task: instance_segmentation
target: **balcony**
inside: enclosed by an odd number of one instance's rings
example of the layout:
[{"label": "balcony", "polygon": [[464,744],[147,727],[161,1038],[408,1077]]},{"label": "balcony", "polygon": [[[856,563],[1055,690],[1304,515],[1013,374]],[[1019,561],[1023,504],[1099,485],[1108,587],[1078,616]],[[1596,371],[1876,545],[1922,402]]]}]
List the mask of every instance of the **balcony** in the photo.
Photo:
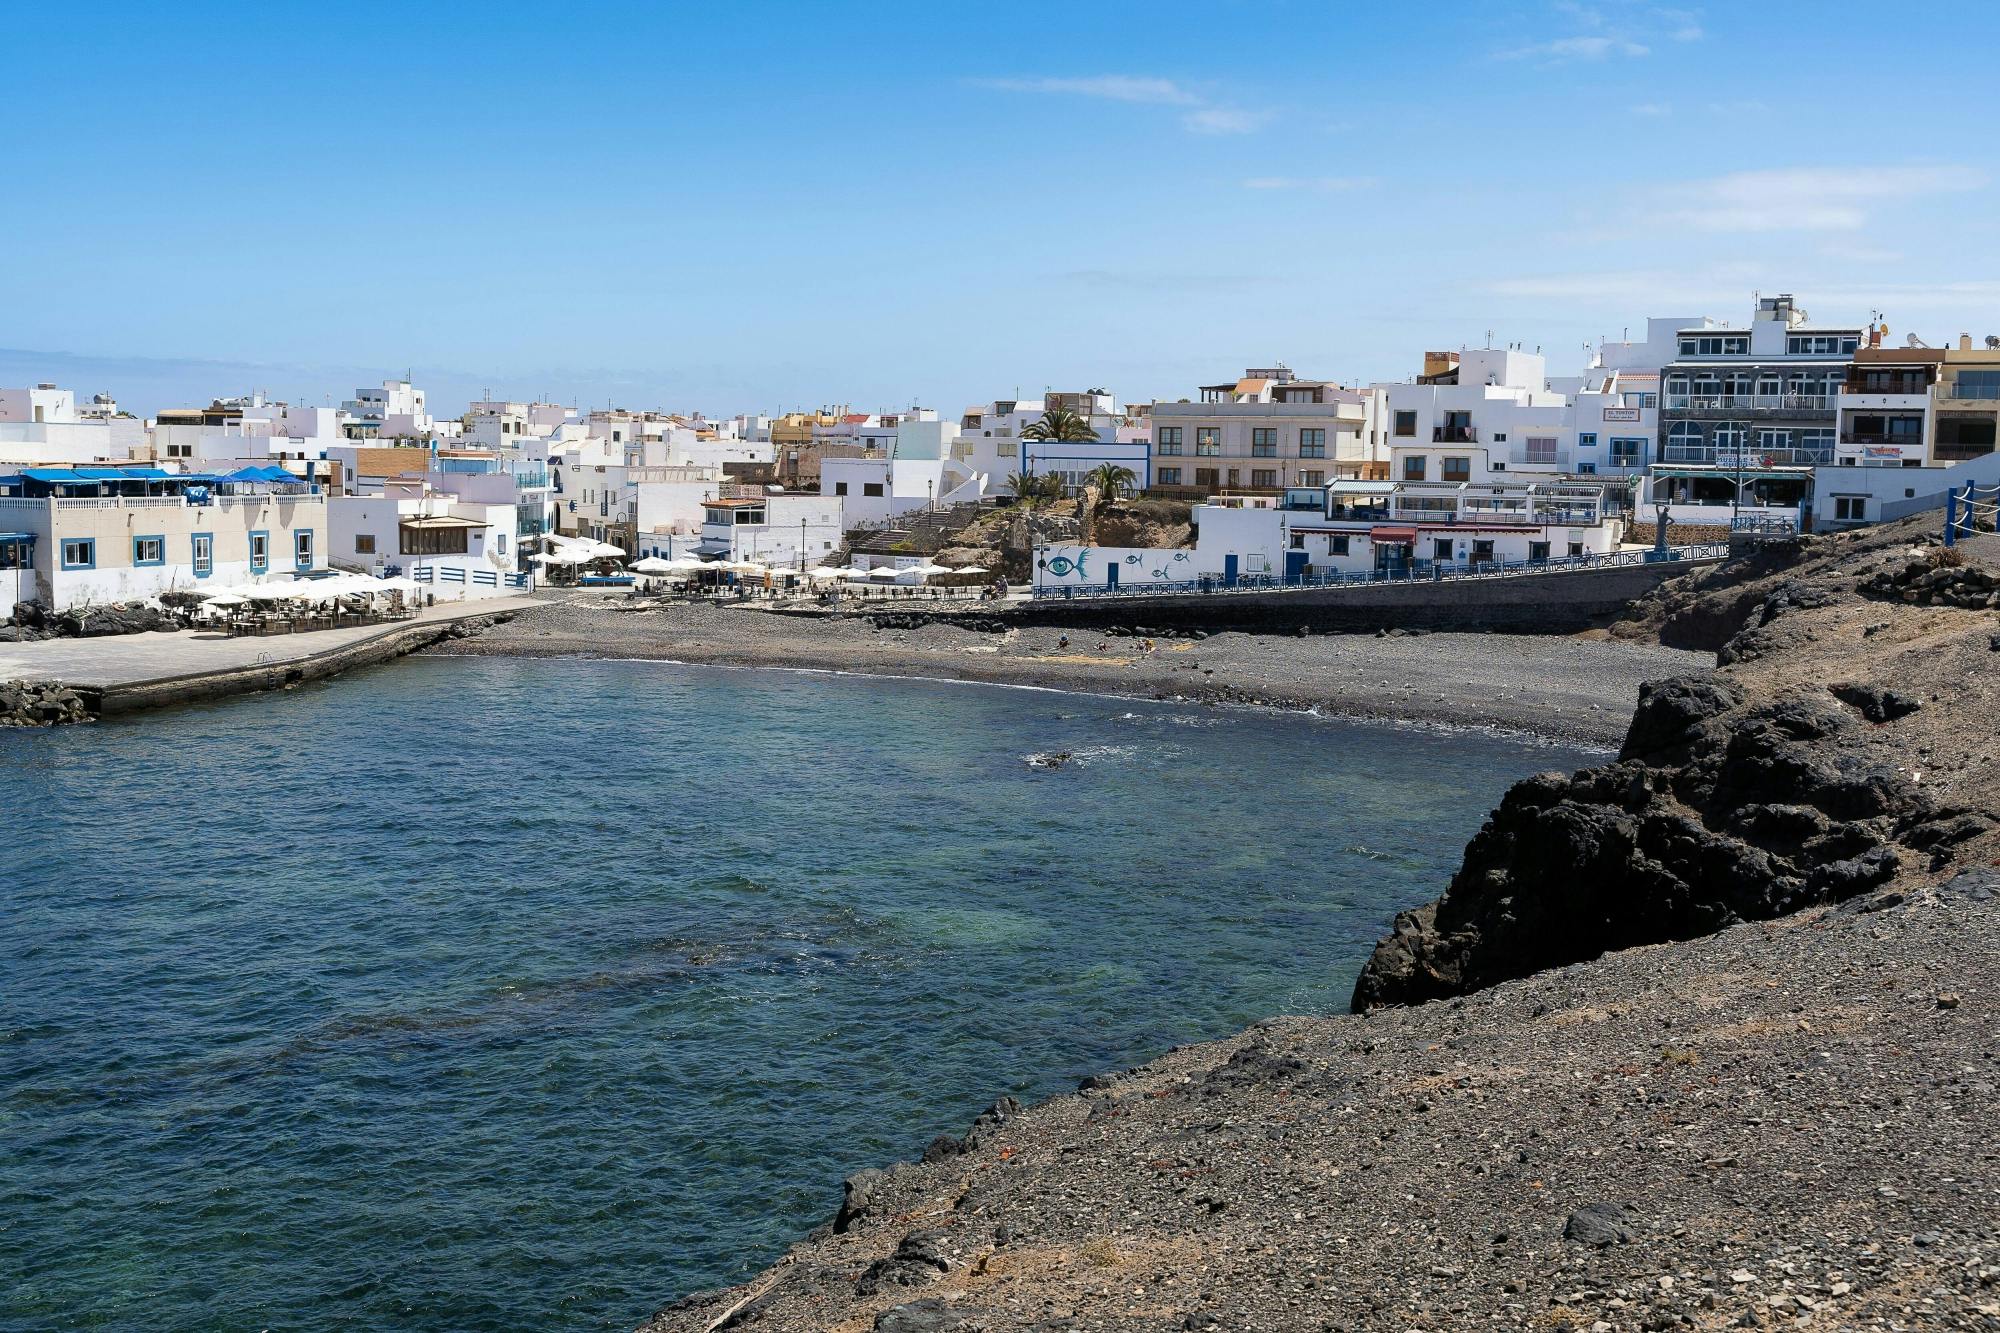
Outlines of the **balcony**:
[{"label": "balcony", "polygon": [[1743,448],[1669,442],[1662,449],[1662,462],[1710,465],[1720,468],[1782,466],[1807,466],[1833,463],[1834,448],[1830,445],[1802,447]]},{"label": "balcony", "polygon": [[2000,402],[2000,385],[1953,383],[1944,397],[1956,401]]},{"label": "balcony", "polygon": [[1477,429],[1469,425],[1446,425],[1434,427],[1432,437],[1433,443],[1477,443]]},{"label": "balcony", "polygon": [[1796,393],[1742,395],[1722,394],[1667,394],[1664,400],[1664,411],[1698,417],[1725,417],[1767,415],[1798,416],[1812,414],[1831,414],[1836,408],[1836,398],[1832,395]]}]

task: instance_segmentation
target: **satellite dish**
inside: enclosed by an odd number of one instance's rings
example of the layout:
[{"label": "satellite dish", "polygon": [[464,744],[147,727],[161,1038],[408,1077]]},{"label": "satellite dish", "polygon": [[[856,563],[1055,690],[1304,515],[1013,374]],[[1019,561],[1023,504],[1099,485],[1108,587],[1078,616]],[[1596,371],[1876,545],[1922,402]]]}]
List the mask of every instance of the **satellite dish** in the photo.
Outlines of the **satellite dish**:
[{"label": "satellite dish", "polygon": [[1913,333],[1907,335],[1905,344],[1907,348],[1927,348],[1928,344],[1915,334]]},{"label": "satellite dish", "polygon": [[2000,349],[2000,336],[1992,335],[1986,335],[1984,339],[1985,346],[1990,349]]}]

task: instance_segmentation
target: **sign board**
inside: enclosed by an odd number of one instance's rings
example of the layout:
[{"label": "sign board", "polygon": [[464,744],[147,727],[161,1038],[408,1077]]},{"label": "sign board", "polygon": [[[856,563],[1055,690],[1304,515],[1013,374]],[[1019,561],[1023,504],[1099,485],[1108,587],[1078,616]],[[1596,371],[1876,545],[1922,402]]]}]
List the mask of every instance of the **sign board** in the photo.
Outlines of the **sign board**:
[{"label": "sign board", "polygon": [[1641,417],[1641,408],[1614,408],[1608,407],[1603,409],[1601,414],[1602,420],[1609,422],[1638,422]]}]

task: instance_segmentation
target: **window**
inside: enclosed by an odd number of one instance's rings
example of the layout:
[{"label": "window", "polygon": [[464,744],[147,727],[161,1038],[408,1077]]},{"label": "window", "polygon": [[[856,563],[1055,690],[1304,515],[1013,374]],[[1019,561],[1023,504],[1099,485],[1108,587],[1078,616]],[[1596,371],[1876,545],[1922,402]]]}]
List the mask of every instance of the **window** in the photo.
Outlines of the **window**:
[{"label": "window", "polygon": [[1761,429],[1757,433],[1757,447],[1761,450],[1769,451],[1788,450],[1791,444],[1791,432],[1787,430]]},{"label": "window", "polygon": [[1647,440],[1643,438],[1633,437],[1613,438],[1610,443],[1610,460],[1613,466],[1628,467],[1635,467],[1643,464]]},{"label": "window", "polygon": [[1159,480],[1161,485],[1178,485],[1181,481],[1181,469],[1176,467],[1159,468]]},{"label": "window", "polygon": [[1414,437],[1416,433],[1416,425],[1417,413],[1413,410],[1398,410],[1394,413],[1393,434],[1400,437]]},{"label": "window", "polygon": [[254,531],[249,534],[249,568],[252,573],[259,574],[269,572],[269,534],[264,531]]},{"label": "window", "polygon": [[1542,561],[1550,558],[1551,543],[1544,541],[1530,541],[1528,548],[1528,560],[1533,561]]},{"label": "window", "polygon": [[1434,559],[1438,561],[1449,562],[1453,559],[1454,552],[1453,541],[1449,538],[1434,539]]},{"label": "window", "polygon": [[1303,487],[1319,488],[1325,484],[1325,473],[1321,470],[1304,470],[1299,473],[1298,484]]},{"label": "window", "polygon": [[1326,433],[1324,428],[1302,428],[1299,433],[1299,457],[1304,458],[1326,458]]},{"label": "window", "polygon": [[1217,427],[1197,427],[1196,432],[1196,456],[1219,456],[1221,428]]},{"label": "window", "polygon": [[164,536],[138,536],[133,538],[132,555],[133,566],[156,566],[165,564]]},{"label": "window", "polygon": [[1470,480],[1470,456],[1447,456],[1441,459],[1441,479],[1447,482],[1465,482]]},{"label": "window", "polygon": [[310,569],[314,562],[314,534],[310,529],[294,532],[295,564],[298,569]]},{"label": "window", "polygon": [[1218,485],[1218,469],[1212,468],[1196,468],[1194,474],[1197,487],[1213,488]]},{"label": "window", "polygon": [[1250,486],[1261,488],[1275,488],[1278,484],[1278,474],[1276,470],[1270,469],[1252,469],[1250,475]]},{"label": "window", "polygon": [[1822,334],[1802,335],[1794,334],[1787,337],[1787,353],[1797,355],[1828,355],[1854,352],[1859,346],[1858,334]]},{"label": "window", "polygon": [[1251,456],[1268,458],[1277,456],[1277,432],[1275,428],[1253,428],[1252,433]]},{"label": "window", "polygon": [[1403,480],[1408,481],[1421,481],[1426,478],[1427,470],[1427,459],[1421,455],[1407,455],[1403,460]]},{"label": "window", "polygon": [[1597,471],[1597,464],[1593,461],[1584,461],[1577,464],[1576,470],[1579,475],[1595,475]]},{"label": "window", "polygon": [[834,494],[837,496],[848,496],[848,482],[842,481],[834,484]]},{"label": "window", "polygon": [[1304,550],[1306,546],[1306,535],[1303,533],[1292,533],[1290,540],[1290,548],[1296,550]]},{"label": "window", "polygon": [[406,524],[399,527],[400,553],[404,555],[443,555],[466,554],[468,550],[467,529],[459,526],[439,527],[414,527]]},{"label": "window", "polygon": [[1568,547],[1567,554],[1573,557],[1581,556],[1585,554],[1584,545],[1582,542],[1569,542]]},{"label": "window", "polygon": [[191,565],[194,576],[198,578],[209,577],[213,571],[213,535],[208,533],[193,533],[191,537]]},{"label": "window", "polygon": [[1683,337],[1679,340],[1680,355],[1687,356],[1747,355],[1749,349],[1749,336],[1745,334]]},{"label": "window", "polygon": [[1344,556],[1350,554],[1350,536],[1343,534],[1329,536],[1328,547],[1328,555],[1340,555]]},{"label": "window", "polygon": [[64,539],[61,546],[62,563],[63,569],[87,569],[95,567],[95,539]]},{"label": "window", "polygon": [[1183,431],[1181,427],[1158,427],[1156,434],[1156,449],[1159,454],[1171,456],[1180,454],[1182,450]]},{"label": "window", "polygon": [[375,535],[371,534],[356,534],[354,541],[354,553],[360,555],[372,555],[376,553]]},{"label": "window", "polygon": [[1494,443],[1506,443],[1508,437],[1505,432],[1496,432],[1492,437]]},{"label": "window", "polygon": [[507,538],[505,532],[496,532],[496,553],[505,556],[507,548]]},{"label": "window", "polygon": [[1557,460],[1557,440],[1553,437],[1528,437],[1525,441],[1526,452],[1525,461],[1530,464],[1555,464]]},{"label": "window", "polygon": [[1866,520],[1866,496],[1834,496],[1834,517],[1836,521],[1860,522]]},{"label": "window", "polygon": [[881,498],[885,492],[884,483],[864,483],[863,490],[864,497]]},{"label": "window", "polygon": [[1579,432],[1577,439],[1578,448],[1591,448],[1597,445],[1597,434],[1590,432]]}]

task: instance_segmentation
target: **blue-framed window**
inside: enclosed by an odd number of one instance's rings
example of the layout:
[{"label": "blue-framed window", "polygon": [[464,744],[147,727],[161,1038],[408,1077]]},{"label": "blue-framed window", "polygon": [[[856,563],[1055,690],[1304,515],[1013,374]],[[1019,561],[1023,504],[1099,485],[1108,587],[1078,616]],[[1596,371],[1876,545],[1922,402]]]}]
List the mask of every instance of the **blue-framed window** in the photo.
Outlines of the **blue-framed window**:
[{"label": "blue-framed window", "polygon": [[213,574],[213,561],[214,539],[212,533],[200,532],[191,534],[191,568],[195,578],[207,578]]},{"label": "blue-framed window", "polygon": [[1577,440],[1578,447],[1595,447],[1597,443],[1597,435],[1593,432],[1579,432]]},{"label": "blue-framed window", "polygon": [[165,564],[165,540],[163,535],[135,535],[132,539],[132,563],[134,567],[159,566]]},{"label": "blue-framed window", "polygon": [[295,554],[295,565],[298,570],[310,570],[314,563],[314,533],[310,528],[294,532]]},{"label": "blue-framed window", "polygon": [[66,570],[95,569],[95,539],[62,539],[60,551],[62,568]]},{"label": "blue-framed window", "polygon": [[270,562],[270,538],[267,530],[253,530],[248,534],[249,544],[249,570],[254,574],[268,573]]}]

